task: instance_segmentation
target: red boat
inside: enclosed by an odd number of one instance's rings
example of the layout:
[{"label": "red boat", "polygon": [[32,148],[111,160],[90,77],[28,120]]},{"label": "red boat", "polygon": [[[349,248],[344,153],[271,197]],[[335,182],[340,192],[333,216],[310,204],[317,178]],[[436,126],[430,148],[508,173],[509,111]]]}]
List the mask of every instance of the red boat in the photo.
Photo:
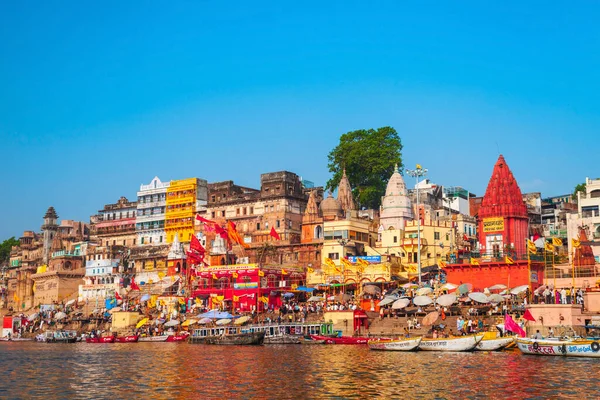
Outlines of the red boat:
[{"label": "red boat", "polygon": [[100,337],[86,338],[86,343],[113,343],[115,342],[115,338],[114,336],[111,336],[107,337]]},{"label": "red boat", "polygon": [[189,332],[184,331],[176,335],[169,335],[166,341],[167,342],[179,342],[186,341],[190,335]]},{"label": "red boat", "polygon": [[134,343],[138,342],[139,336],[135,335],[130,335],[128,336],[118,337],[116,338],[116,342],[121,343]]},{"label": "red boat", "polygon": [[364,337],[351,337],[347,336],[337,337],[333,337],[317,335],[311,335],[312,340],[323,340],[325,344],[367,344],[370,338]]}]

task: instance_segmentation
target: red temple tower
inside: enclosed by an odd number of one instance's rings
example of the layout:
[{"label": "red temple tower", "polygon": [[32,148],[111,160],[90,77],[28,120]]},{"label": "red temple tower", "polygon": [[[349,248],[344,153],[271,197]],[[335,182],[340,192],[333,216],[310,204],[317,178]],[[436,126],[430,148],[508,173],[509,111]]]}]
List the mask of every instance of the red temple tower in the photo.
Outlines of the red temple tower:
[{"label": "red temple tower", "polygon": [[479,211],[478,233],[482,256],[498,258],[507,255],[517,258],[522,258],[526,256],[526,240],[528,236],[528,217],[527,208],[523,200],[521,191],[503,156],[500,155],[495,165],[483,199]]}]

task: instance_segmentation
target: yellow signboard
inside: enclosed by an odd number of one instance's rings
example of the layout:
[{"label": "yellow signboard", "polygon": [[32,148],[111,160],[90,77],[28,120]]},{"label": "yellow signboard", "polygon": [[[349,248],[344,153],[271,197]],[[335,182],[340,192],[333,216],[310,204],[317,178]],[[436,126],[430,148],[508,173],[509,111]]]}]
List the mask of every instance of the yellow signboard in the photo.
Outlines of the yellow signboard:
[{"label": "yellow signboard", "polygon": [[483,231],[486,232],[494,232],[503,231],[504,229],[504,219],[501,217],[497,218],[484,218],[483,221]]}]

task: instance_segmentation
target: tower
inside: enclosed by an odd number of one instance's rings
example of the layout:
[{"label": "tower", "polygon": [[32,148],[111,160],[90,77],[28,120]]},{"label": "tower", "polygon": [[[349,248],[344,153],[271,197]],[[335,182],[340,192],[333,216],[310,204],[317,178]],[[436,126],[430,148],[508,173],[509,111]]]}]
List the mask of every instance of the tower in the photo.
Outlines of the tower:
[{"label": "tower", "polygon": [[351,210],[355,210],[356,209],[353,198],[352,194],[352,190],[348,179],[346,173],[345,168],[343,171],[343,175],[340,181],[338,188],[338,197],[337,199],[339,202],[343,211],[346,213]]},{"label": "tower", "polygon": [[301,243],[310,243],[314,241],[323,240],[323,219],[319,208],[317,204],[317,194],[316,190],[312,190],[310,193],[306,208],[302,218],[302,232]]},{"label": "tower", "polygon": [[404,180],[398,169],[398,165],[396,163],[394,171],[388,183],[385,195],[382,200],[381,213],[380,222],[384,230],[392,229],[399,230],[403,230],[407,221],[413,220],[413,213],[411,203]]},{"label": "tower", "polygon": [[58,216],[54,208],[55,207],[50,206],[44,216],[44,223],[41,228],[43,233],[43,261],[47,266],[49,259],[53,240],[59,228],[57,224]]},{"label": "tower", "polygon": [[173,276],[179,273],[183,273],[184,272],[186,256],[182,243],[179,240],[179,236],[176,232],[167,257],[167,266],[168,270],[167,274],[170,276]]}]

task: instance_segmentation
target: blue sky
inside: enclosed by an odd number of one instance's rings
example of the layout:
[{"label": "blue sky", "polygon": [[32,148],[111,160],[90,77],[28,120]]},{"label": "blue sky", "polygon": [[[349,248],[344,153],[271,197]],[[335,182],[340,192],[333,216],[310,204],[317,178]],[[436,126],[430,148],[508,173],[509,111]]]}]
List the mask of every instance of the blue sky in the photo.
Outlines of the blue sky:
[{"label": "blue sky", "polygon": [[326,156],[346,131],[390,125],[397,129],[404,145],[403,156],[407,167],[421,162],[435,183],[462,186],[482,196],[499,152],[504,155],[523,191],[541,191],[544,196],[567,193],[587,176],[600,177],[597,155],[600,123],[600,30],[596,29],[600,6],[592,2],[444,2],[344,1],[288,3],[284,2],[230,2],[204,1],[164,3],[154,2],[40,2],[36,3],[0,2],[0,164],[2,171],[0,239],[39,229],[45,209],[52,204],[62,218],[83,220],[123,195],[133,199],[140,185],[157,175],[164,180],[199,176],[211,182],[231,179],[244,186],[259,187],[261,173],[288,169],[320,185],[329,179]]}]

